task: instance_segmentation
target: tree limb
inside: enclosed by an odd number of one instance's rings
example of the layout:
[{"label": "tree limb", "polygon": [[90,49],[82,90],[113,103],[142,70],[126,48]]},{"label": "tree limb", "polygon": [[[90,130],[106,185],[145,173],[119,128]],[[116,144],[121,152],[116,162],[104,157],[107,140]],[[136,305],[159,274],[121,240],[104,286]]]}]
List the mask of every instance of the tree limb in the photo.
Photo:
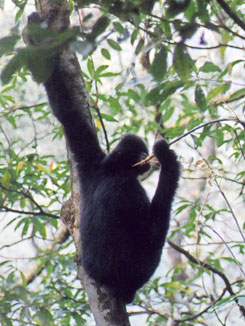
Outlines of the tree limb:
[{"label": "tree limb", "polygon": [[240,26],[245,32],[245,25],[243,21],[234,13],[227,3],[223,0],[217,0],[217,1],[219,4],[229,17],[233,19],[238,26]]},{"label": "tree limb", "polygon": [[[61,214],[62,218],[73,238],[77,251],[78,277],[82,282],[87,292],[90,306],[98,326],[130,326],[125,306],[122,303],[118,302],[110,295],[109,291],[92,280],[87,276],[81,264],[81,250],[80,227],[80,191],[74,162],[70,158],[71,174],[71,188],[72,194],[70,206],[66,208],[68,214]],[[63,81],[66,85],[66,89],[69,89],[70,97],[74,99],[74,103],[76,103],[76,109],[81,112],[82,116],[86,120],[88,124],[94,125],[91,113],[91,105],[88,92],[83,79],[82,74],[76,55],[67,49],[59,54],[58,64],[55,69],[60,69],[63,75]],[[55,1],[49,0],[38,0],[39,13],[42,19],[47,22],[49,27],[56,32],[60,32],[69,27],[69,12],[68,5],[66,0]],[[57,94],[62,101],[62,96],[57,89]],[[87,142],[90,139],[81,139],[81,141]],[[67,155],[70,157],[69,150]],[[46,90],[48,85],[47,83]]]},{"label": "tree limb", "polygon": [[[182,248],[178,246],[174,243],[172,241],[168,240],[168,244],[176,250],[181,253],[188,259],[193,263],[207,269],[216,274],[220,276],[224,282],[226,286],[227,291],[231,294],[229,295],[235,296],[235,294],[233,291],[231,284],[228,279],[224,273],[215,268],[211,265],[205,262],[198,259],[197,259],[187,251]],[[234,300],[239,308],[243,316],[245,317],[245,307],[242,306],[239,302],[237,298],[234,298]]]}]

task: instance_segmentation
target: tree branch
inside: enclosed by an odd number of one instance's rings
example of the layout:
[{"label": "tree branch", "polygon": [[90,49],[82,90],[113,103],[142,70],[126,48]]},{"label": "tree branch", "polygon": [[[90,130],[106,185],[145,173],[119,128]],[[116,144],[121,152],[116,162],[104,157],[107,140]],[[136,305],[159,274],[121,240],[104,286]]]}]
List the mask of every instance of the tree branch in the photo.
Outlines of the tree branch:
[{"label": "tree branch", "polygon": [[209,270],[215,274],[217,274],[224,282],[226,286],[227,290],[230,294],[231,295],[235,297],[234,300],[239,308],[243,316],[245,317],[245,307],[241,306],[238,300],[235,296],[235,294],[233,291],[231,284],[228,279],[224,273],[215,268],[211,265],[205,262],[198,259],[198,260],[187,251],[182,248],[181,248],[174,243],[172,241],[168,240],[168,244],[176,250],[182,254],[193,263]]},{"label": "tree branch", "polygon": [[35,104],[27,106],[23,106],[19,107],[8,108],[7,112],[4,112],[4,113],[0,115],[0,119],[1,118],[5,116],[9,115],[9,114],[19,110],[24,110],[24,111],[29,109],[34,108],[38,106],[46,105],[48,103],[44,102],[43,103]]},{"label": "tree branch", "polygon": [[241,121],[236,118],[221,118],[219,119],[213,120],[202,124],[190,130],[179,137],[178,137],[169,143],[169,145],[171,145],[183,138],[196,131],[206,126],[216,123],[227,121],[231,121],[240,123],[244,126],[243,127],[245,126],[245,122]]},{"label": "tree branch", "polygon": [[[68,218],[62,218],[73,238],[77,251],[78,278],[81,280],[88,294],[89,302],[92,311],[97,324],[101,326],[130,326],[125,306],[122,303],[118,302],[110,295],[109,291],[92,280],[88,278],[81,264],[81,254],[80,223],[81,214],[80,203],[80,188],[78,184],[78,180],[75,165],[72,159],[70,159],[71,171],[71,188],[72,192],[71,205],[70,210],[68,207],[68,214],[64,215]],[[91,104],[89,96],[76,55],[67,49],[58,54],[58,61],[56,61],[56,71],[60,71],[63,77],[61,82],[64,83],[64,88],[69,90],[69,96],[74,99],[74,107],[81,115],[86,122],[92,126],[94,125],[91,113]],[[66,29],[69,27],[69,10],[67,0],[54,1],[46,0],[38,0],[39,8],[39,13],[43,21],[47,22],[49,27],[57,33]],[[63,95],[57,88],[57,97],[62,104]],[[51,86],[54,93],[54,85],[50,85],[45,83],[46,90]],[[91,139],[81,139],[82,142],[89,142]],[[69,150],[67,155],[70,157]]]},{"label": "tree branch", "polygon": [[23,211],[15,209],[10,208],[6,206],[0,206],[0,209],[6,212],[11,212],[20,214],[29,215],[40,216],[44,215],[52,218],[58,219],[59,217],[59,216],[49,213],[48,213],[44,211],[43,210],[38,212],[30,211]]},{"label": "tree branch", "polygon": [[227,3],[223,0],[216,0],[219,4],[229,17],[233,19],[236,23],[238,25],[245,31],[245,25],[243,21],[234,13]]},{"label": "tree branch", "polygon": [[[240,120],[237,118],[222,118],[214,120],[202,124],[192,129],[180,136],[176,138],[172,141],[169,144],[169,146],[177,142],[183,138],[184,138],[190,134],[206,126],[216,123],[227,121],[231,121],[239,123],[245,128],[245,122]],[[150,155],[145,159],[133,165],[133,167],[135,167],[137,166],[145,163],[152,159],[154,157],[153,153],[152,155]]]}]

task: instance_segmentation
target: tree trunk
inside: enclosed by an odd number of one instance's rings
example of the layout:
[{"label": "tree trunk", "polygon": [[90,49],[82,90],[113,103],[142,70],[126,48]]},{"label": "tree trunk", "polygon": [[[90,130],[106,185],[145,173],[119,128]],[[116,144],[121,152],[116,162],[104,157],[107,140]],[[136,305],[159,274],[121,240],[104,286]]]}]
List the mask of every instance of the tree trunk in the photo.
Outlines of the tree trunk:
[{"label": "tree trunk", "polygon": [[[77,183],[76,171],[70,158],[71,174],[71,200],[63,205],[61,213],[61,218],[66,225],[74,241],[77,251],[78,276],[86,290],[88,297],[90,306],[97,325],[102,326],[128,326],[130,325],[125,305],[111,297],[107,289],[99,285],[86,274],[81,264],[81,257],[80,220],[80,195],[79,187]],[[72,98],[76,99],[77,109],[81,111],[88,123],[93,124],[90,108],[91,107],[88,93],[83,79],[82,74],[76,55],[68,49],[59,54],[59,63],[62,67],[62,71],[65,75],[64,81],[69,87]],[[38,0],[38,12],[42,19],[47,22],[50,28],[57,32],[59,32],[69,27],[69,9],[66,0],[53,1],[51,0]],[[82,139],[81,141],[87,142],[87,139]],[[63,96],[58,92],[58,96]]]}]

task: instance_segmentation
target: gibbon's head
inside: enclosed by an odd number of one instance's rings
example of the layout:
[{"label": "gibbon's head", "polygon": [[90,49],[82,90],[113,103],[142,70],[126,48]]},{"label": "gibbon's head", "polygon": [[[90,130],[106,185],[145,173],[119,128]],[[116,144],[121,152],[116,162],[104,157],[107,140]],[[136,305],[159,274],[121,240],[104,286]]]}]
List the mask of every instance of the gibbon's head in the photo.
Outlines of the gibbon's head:
[{"label": "gibbon's head", "polygon": [[130,171],[138,175],[142,174],[148,170],[150,166],[148,163],[134,167],[132,166],[142,160],[148,156],[148,150],[145,143],[141,138],[137,136],[132,134],[128,134],[122,138],[122,139],[112,152],[106,157],[105,162],[106,168],[114,172],[118,171],[119,173],[125,171]]}]

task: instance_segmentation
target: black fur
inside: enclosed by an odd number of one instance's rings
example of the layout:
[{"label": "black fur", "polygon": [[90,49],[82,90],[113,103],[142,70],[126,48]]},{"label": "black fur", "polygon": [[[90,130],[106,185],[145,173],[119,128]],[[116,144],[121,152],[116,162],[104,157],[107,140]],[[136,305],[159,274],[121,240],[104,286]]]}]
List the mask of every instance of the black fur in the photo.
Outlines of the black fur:
[{"label": "black fur", "polygon": [[45,84],[46,89],[53,112],[63,125],[65,134],[77,165],[82,193],[82,211],[81,228],[82,250],[82,263],[89,276],[112,290],[115,297],[127,303],[132,301],[136,291],[151,277],[159,263],[169,224],[171,205],[177,186],[179,175],[179,164],[174,153],[163,139],[154,144],[154,153],[161,165],[160,176],[155,194],[151,202],[149,200],[137,177],[149,168],[148,164],[136,167],[131,166],[137,162],[148,152],[145,143],[138,137],[134,135],[126,135],[109,155],[105,156],[98,143],[97,138],[93,130],[86,120],[84,113],[77,108],[74,97],[70,94],[68,77],[59,62],[59,56],[57,58],[54,70],[50,78]]}]

